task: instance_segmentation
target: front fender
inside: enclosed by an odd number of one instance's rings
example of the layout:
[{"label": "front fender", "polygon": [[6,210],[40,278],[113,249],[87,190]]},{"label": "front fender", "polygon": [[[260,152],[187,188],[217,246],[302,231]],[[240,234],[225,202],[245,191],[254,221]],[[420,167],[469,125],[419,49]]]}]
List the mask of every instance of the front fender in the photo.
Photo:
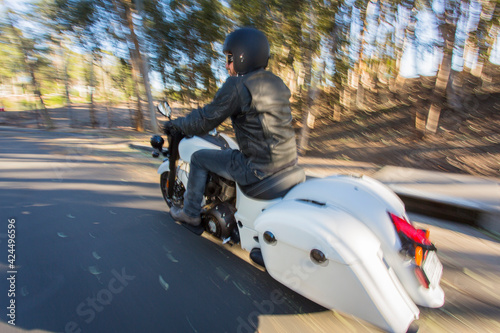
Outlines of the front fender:
[{"label": "front fender", "polygon": [[[178,164],[176,172],[176,178],[187,188],[187,184],[189,175],[189,164],[185,162],[182,160],[178,160]],[[162,174],[170,171],[169,159],[167,157],[159,167],[157,171],[157,173],[161,175]]]},{"label": "front fender", "polygon": [[157,171],[157,173],[161,175],[162,174],[169,171],[169,161],[167,157],[159,167]]}]

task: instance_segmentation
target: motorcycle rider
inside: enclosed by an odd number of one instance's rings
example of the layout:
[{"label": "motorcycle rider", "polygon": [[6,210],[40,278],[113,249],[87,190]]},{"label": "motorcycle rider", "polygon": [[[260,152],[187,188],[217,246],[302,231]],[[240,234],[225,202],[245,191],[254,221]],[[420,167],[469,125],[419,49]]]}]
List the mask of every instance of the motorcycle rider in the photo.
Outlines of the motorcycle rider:
[{"label": "motorcycle rider", "polygon": [[250,185],[286,168],[297,164],[297,151],[289,99],[291,95],[289,89],[280,78],[266,70],[270,53],[270,47],[266,36],[259,30],[252,28],[239,28],[226,37],[223,47],[223,52],[227,57],[226,68],[230,76],[216,94],[212,102],[201,108],[192,110],[188,115],[165,123],[164,127],[166,135],[181,131],[187,135],[204,135],[230,117],[240,150],[227,149],[217,150],[208,149],[195,152],[191,157],[189,178],[184,198],[184,208],[172,206],[170,213],[174,220],[196,227],[201,223],[200,212],[208,173],[213,172],[224,178],[232,180],[241,185]]}]

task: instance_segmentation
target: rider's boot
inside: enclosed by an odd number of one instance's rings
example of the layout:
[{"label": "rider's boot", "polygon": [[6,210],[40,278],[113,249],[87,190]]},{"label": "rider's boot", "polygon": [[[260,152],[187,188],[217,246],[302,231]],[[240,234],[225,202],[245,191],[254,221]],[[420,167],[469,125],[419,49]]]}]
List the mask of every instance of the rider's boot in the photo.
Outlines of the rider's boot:
[{"label": "rider's boot", "polygon": [[201,219],[198,215],[198,217],[192,217],[186,214],[182,208],[176,206],[172,206],[170,210],[170,214],[172,218],[176,221],[181,222],[183,226],[184,226],[189,230],[198,235],[202,234],[204,230],[204,229],[201,224]]}]

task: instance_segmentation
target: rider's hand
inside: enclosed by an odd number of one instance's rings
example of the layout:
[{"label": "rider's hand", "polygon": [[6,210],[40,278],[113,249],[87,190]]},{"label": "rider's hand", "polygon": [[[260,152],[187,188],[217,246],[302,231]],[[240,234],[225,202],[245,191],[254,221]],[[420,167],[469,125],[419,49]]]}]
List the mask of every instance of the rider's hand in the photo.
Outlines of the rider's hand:
[{"label": "rider's hand", "polygon": [[163,129],[165,134],[170,136],[174,136],[181,133],[181,130],[170,121],[168,121],[164,123]]}]

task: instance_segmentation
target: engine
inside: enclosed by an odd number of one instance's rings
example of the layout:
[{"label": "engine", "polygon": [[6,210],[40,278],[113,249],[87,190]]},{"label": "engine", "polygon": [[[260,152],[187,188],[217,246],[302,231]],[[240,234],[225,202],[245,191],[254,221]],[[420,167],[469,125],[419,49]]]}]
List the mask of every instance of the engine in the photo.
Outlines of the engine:
[{"label": "engine", "polygon": [[215,174],[210,174],[205,189],[206,204],[202,216],[205,226],[205,230],[216,237],[225,240],[230,240],[234,243],[238,243],[239,239],[238,228],[236,228],[236,223],[234,215],[236,211],[235,205],[236,193],[236,185],[234,181],[230,181]]},{"label": "engine", "polygon": [[233,203],[236,196],[236,186],[234,181],[230,181],[215,174],[210,174],[207,181],[204,194],[207,199],[207,203],[216,202],[228,202]]}]

